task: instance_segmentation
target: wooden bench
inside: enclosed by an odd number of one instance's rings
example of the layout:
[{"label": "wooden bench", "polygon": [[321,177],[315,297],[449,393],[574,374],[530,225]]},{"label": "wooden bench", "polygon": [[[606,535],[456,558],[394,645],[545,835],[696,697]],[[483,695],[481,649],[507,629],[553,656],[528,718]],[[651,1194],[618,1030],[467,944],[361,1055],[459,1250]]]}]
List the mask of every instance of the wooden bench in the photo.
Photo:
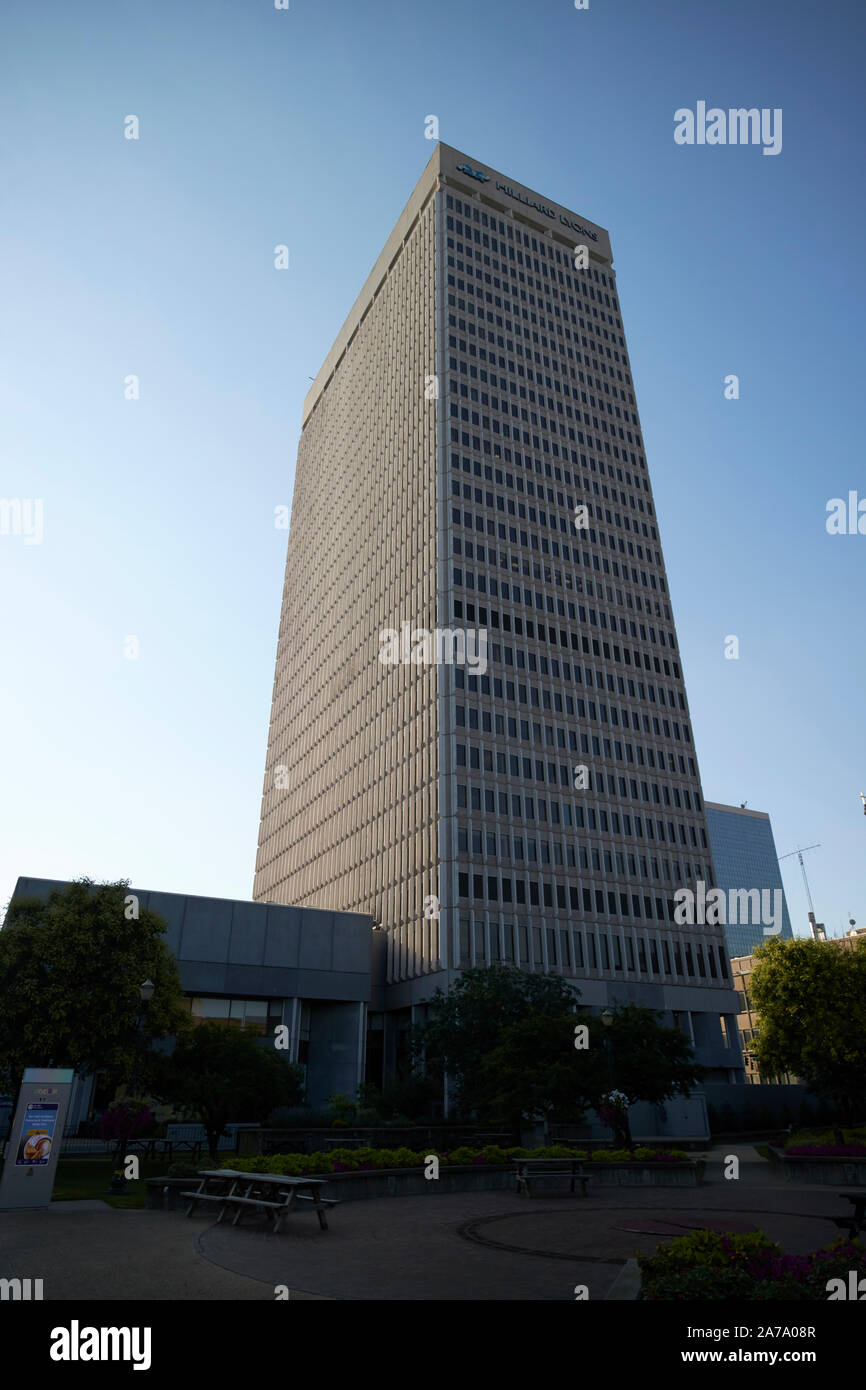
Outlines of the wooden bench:
[{"label": "wooden bench", "polygon": [[226,1195],[184,1192],[182,1196],[190,1199],[190,1204],[186,1213],[187,1218],[192,1215],[197,1203],[202,1201],[219,1203],[221,1207],[216,1224],[221,1224],[226,1211],[227,1204],[232,1200]]},{"label": "wooden bench", "polygon": [[240,1220],[245,1207],[252,1207],[269,1211],[274,1221],[274,1234],[278,1233],[282,1216],[288,1208],[288,1203],[286,1199],[274,1200],[262,1197],[257,1198],[234,1195],[225,1199],[227,1205],[237,1208],[231,1225],[236,1226]]},{"label": "wooden bench", "polygon": [[[541,1159],[537,1160],[516,1158],[511,1160],[517,1167],[517,1192],[531,1198],[531,1180],[533,1176],[549,1178],[569,1178],[570,1192],[574,1194],[577,1181],[581,1184],[581,1196],[586,1197],[586,1187],[592,1181],[591,1176],[584,1173],[581,1159]],[[555,1166],[566,1163],[570,1165],[568,1169]]]}]

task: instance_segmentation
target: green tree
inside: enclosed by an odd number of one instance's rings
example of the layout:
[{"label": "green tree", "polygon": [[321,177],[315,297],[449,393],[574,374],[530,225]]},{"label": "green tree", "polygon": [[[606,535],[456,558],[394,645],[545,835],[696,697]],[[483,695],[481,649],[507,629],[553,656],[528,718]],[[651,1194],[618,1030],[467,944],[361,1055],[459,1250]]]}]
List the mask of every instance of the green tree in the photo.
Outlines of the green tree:
[{"label": "green tree", "polygon": [[640,1100],[655,1104],[689,1092],[705,1073],[695,1062],[691,1042],[681,1031],[663,1026],[656,1012],[630,1004],[613,1010],[612,1024],[605,1026],[601,1017],[575,1013],[578,990],[558,975],[530,975],[508,965],[465,971],[447,995],[439,989],[431,1002],[426,1023],[418,1030],[415,1041],[429,1061],[439,1062],[452,1080],[461,1114],[508,1121],[516,1133],[523,1120],[540,1114],[564,1122],[579,1118],[587,1107],[607,1117],[620,1144],[631,1143],[626,1108]]},{"label": "green tree", "polygon": [[807,938],[788,940],[772,938],[753,952],[757,960],[748,989],[759,1017],[753,1046],[762,1076],[789,1074],[803,1078],[814,1093],[838,1104],[850,1119],[861,1118],[866,1104],[866,941],[856,940],[851,951]]},{"label": "green tree", "polygon": [[151,1061],[148,1052],[151,1041],[180,1033],[189,1026],[175,960],[162,939],[167,926],[158,914],[131,901],[128,881],[99,885],[85,878],[50,892],[47,900],[28,898],[11,902],[0,937],[0,1087],[15,1092],[25,1066],[70,1067],[83,1074],[103,1070],[110,1085],[129,1081],[136,1052],[141,983],[149,978],[156,988],[143,1018],[139,1068],[140,1090],[145,1088]]},{"label": "green tree", "polygon": [[538,1016],[562,1021],[575,1006],[580,992],[557,975],[533,975],[511,966],[501,964],[464,971],[447,994],[438,988],[429,1003],[426,1021],[414,1032],[413,1043],[416,1059],[423,1056],[427,1074],[447,1072],[456,1113],[489,1118],[496,1110],[499,1087],[494,1074],[483,1064],[503,1042],[505,1031]]},{"label": "green tree", "polygon": [[[581,1120],[587,1103],[587,1092],[592,1089],[586,1067],[577,1063],[574,1045],[575,1016],[556,1016],[544,1013],[534,1013],[501,1031],[499,1042],[481,1062],[478,1080],[485,1093],[485,1109],[506,1119],[518,1142],[523,1121],[539,1116],[563,1122]],[[598,1057],[592,1057],[599,1069]]]},{"label": "green tree", "polygon": [[[613,1022],[607,1027],[599,1017],[581,1019],[589,1028],[589,1048],[575,1053],[578,1070],[585,1079],[583,1090],[588,1102],[603,1117],[609,1112],[617,1143],[631,1143],[627,1109],[639,1101],[659,1105],[679,1094],[687,1095],[706,1074],[705,1069],[695,1062],[691,1042],[681,1030],[664,1026],[657,1011],[630,1004],[612,1009]],[[611,1093],[617,1093],[623,1100],[610,1102]]]},{"label": "green tree", "polygon": [[[687,1093],[704,1073],[694,1062],[691,1044],[684,1034],[661,1025],[654,1011],[630,1005],[612,1011],[614,1021],[607,1027],[599,1016],[557,1017],[535,1014],[502,1031],[500,1042],[483,1061],[480,1074],[489,1084],[489,1102],[516,1125],[517,1117],[527,1118],[540,1113],[561,1123],[577,1119],[590,1107],[613,1129],[617,1146],[631,1145],[627,1108],[639,1100],[659,1104],[679,1093]],[[575,1028],[586,1028],[586,1035],[576,1037]]]},{"label": "green tree", "polygon": [[157,1099],[175,1105],[204,1125],[211,1157],[216,1159],[218,1141],[230,1121],[265,1123],[270,1112],[277,1107],[298,1104],[302,1097],[302,1070],[298,1065],[285,1060],[270,1046],[262,1046],[252,1032],[215,1023],[201,1023],[178,1041],[172,1055],[161,1059],[152,1083],[152,1092]]}]

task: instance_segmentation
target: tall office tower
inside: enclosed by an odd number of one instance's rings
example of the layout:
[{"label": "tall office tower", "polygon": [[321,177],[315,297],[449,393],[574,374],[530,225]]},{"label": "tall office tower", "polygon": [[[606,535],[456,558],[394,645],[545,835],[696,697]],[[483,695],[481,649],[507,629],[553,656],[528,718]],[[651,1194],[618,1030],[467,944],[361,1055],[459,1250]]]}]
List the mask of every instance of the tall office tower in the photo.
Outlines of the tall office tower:
[{"label": "tall office tower", "polygon": [[[596,225],[440,143],[437,147],[305,399],[286,568],[254,896],[284,903],[371,913],[388,935],[385,1011],[413,1010],[463,968],[501,961],[573,977],[587,1006],[632,1000],[677,1016],[717,1080],[742,1076],[723,930],[674,925],[674,890],[713,879],[695,752],[607,233]],[[487,632],[487,665],[429,662],[419,633]],[[381,661],[387,631],[399,634],[400,662]]]},{"label": "tall office tower", "polygon": [[765,923],[756,901],[737,899],[736,922],[726,922],[725,931],[730,958],[750,956],[755,947],[765,943],[769,934],[791,939],[792,932],[770,819],[767,813],[707,801],[705,805],[707,826],[717,877],[717,885],[725,894],[729,906],[734,900],[731,894],[747,892],[779,893],[778,899],[768,897],[764,905],[780,904],[779,920]]}]

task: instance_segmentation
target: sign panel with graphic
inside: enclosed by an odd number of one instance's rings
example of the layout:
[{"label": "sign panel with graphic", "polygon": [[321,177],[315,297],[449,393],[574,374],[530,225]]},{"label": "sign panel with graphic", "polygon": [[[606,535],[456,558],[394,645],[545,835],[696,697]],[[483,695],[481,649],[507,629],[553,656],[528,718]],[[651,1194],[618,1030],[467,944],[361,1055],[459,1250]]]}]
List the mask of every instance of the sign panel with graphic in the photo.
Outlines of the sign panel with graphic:
[{"label": "sign panel with graphic", "polygon": [[27,1068],[24,1073],[9,1139],[5,1146],[0,1184],[0,1210],[30,1209],[47,1206],[51,1200],[74,1080],[73,1069]]},{"label": "sign panel with graphic", "polygon": [[16,1166],[48,1166],[59,1108],[58,1103],[49,1103],[41,1101],[30,1101],[27,1105],[21,1130],[15,1162]]}]

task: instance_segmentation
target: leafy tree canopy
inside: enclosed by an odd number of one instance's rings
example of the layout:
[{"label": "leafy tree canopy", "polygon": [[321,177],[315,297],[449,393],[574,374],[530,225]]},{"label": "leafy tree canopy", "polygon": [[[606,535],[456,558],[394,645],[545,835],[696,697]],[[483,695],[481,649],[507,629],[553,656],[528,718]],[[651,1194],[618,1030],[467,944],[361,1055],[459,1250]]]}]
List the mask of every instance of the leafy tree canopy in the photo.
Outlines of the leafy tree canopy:
[{"label": "leafy tree canopy", "polygon": [[691,1042],[682,1032],[664,1026],[652,1010],[629,1005],[612,1010],[613,1022],[607,1027],[598,1016],[557,1017],[535,1014],[503,1030],[499,1042],[481,1064],[481,1079],[486,1085],[487,1107],[511,1118],[544,1114],[564,1123],[578,1118],[587,1107],[600,1112],[611,1108],[606,1099],[614,1091],[622,1098],[616,1127],[624,1140],[628,1139],[627,1107],[638,1101],[659,1104],[679,1093],[688,1093],[705,1072],[694,1063]]},{"label": "leafy tree canopy", "polygon": [[753,952],[757,960],[748,988],[759,1018],[753,1046],[761,1073],[766,1076],[788,1073],[803,1078],[814,1092],[828,1099],[841,1101],[854,1112],[866,1105],[866,942],[856,940],[851,951],[807,938],[783,940],[774,937]]},{"label": "leafy tree canopy", "polygon": [[[429,1005],[426,1023],[416,1031],[415,1043],[427,1066],[440,1066],[450,1077],[461,1114],[506,1121],[517,1131],[522,1121],[541,1114],[565,1122],[579,1118],[587,1107],[599,1111],[612,1091],[618,1092],[624,1108],[640,1100],[655,1104],[690,1091],[705,1073],[695,1062],[691,1042],[683,1032],[663,1026],[656,1012],[630,1004],[613,1010],[613,1022],[607,1028],[599,1017],[577,1012],[578,989],[557,975],[532,975],[509,965],[465,971],[447,994],[438,989]],[[627,1136],[627,1121],[623,1115],[622,1132]]]},{"label": "leafy tree canopy", "polygon": [[506,964],[465,970],[447,993],[438,988],[429,1003],[426,1021],[414,1033],[416,1055],[423,1054],[426,1068],[447,1071],[455,1089],[454,1097],[459,1113],[485,1112],[490,1106],[490,1081],[482,1071],[483,1063],[502,1042],[504,1031],[535,1016],[562,1019],[574,1009],[580,992],[557,975],[533,975]]},{"label": "leafy tree canopy", "polygon": [[149,978],[156,988],[144,1016],[140,1076],[146,1080],[149,1041],[181,1032],[190,1024],[181,1002],[180,981],[175,960],[162,939],[167,926],[156,912],[127,901],[130,896],[128,881],[99,885],[84,878],[51,892],[45,901],[34,898],[12,900],[0,936],[0,1087],[14,1091],[26,1066],[71,1067],[82,1074],[102,1069],[115,1085],[128,1080],[134,1061],[141,983]]},{"label": "leafy tree canopy", "polygon": [[302,1098],[302,1069],[296,1064],[286,1061],[270,1046],[262,1046],[253,1033],[214,1023],[201,1023],[179,1040],[171,1056],[160,1059],[151,1086],[152,1094],[160,1100],[178,1107],[204,1124],[211,1154],[216,1154],[218,1140],[229,1122],[265,1122],[273,1108],[298,1104]]}]

